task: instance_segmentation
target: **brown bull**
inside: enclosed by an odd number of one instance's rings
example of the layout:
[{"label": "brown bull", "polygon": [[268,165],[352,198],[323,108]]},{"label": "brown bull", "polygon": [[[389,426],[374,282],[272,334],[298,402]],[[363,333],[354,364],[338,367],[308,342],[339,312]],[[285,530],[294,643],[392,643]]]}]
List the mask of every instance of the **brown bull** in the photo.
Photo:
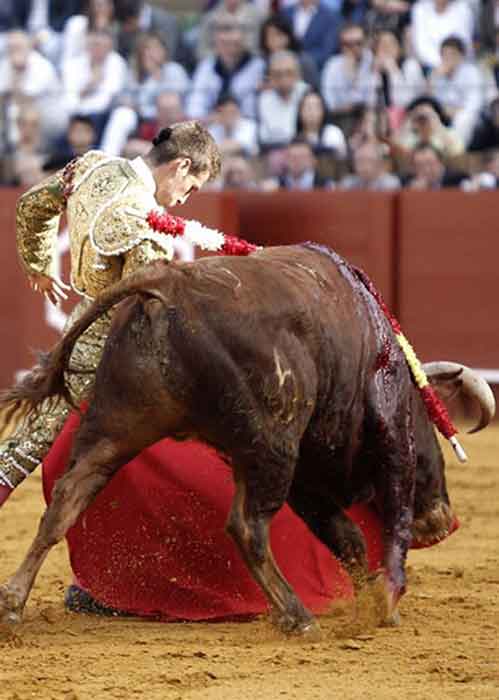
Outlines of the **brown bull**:
[{"label": "brown bull", "polygon": [[[227,525],[252,573],[265,592],[279,627],[288,632],[305,632],[313,626],[313,620],[277,568],[269,546],[269,522],[286,501],[348,569],[357,589],[367,582],[366,552],[361,532],[345,515],[343,510],[358,501],[374,501],[381,517],[385,532],[384,587],[389,618],[405,588],[405,557],[413,535],[421,540],[443,537],[453,519],[446,490],[443,459],[434,431],[392,331],[379,306],[349,265],[327,249],[310,244],[265,249],[245,258],[211,257],[191,263],[157,264],[107,290],[26,380],[6,396],[4,401],[29,400],[33,406],[48,396],[67,395],[64,376],[75,340],[102,313],[129,296],[117,312],[97,374],[94,395],[77,436],[67,473],[59,480],[32,547],[18,571],[0,591],[0,619],[18,621],[39,569],[46,555],[121,466],[162,437],[196,436],[224,453],[233,467],[236,491]],[[477,380],[484,427],[494,413],[490,389],[465,370],[465,387]],[[462,383],[461,366],[430,367],[437,378]]]}]

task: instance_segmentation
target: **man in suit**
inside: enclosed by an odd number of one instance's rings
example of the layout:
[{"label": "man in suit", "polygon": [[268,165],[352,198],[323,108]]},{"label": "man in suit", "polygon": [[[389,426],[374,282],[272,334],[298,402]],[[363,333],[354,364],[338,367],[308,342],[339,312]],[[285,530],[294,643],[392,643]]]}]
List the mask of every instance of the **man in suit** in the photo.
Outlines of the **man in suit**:
[{"label": "man in suit", "polygon": [[284,173],[278,179],[280,189],[298,189],[304,191],[327,187],[333,184],[320,175],[317,168],[317,161],[311,146],[306,140],[300,137],[296,137],[286,148],[285,160],[286,164]]},{"label": "man in suit", "polygon": [[283,14],[291,21],[295,37],[300,41],[303,50],[313,58],[320,71],[328,58],[337,51],[338,39],[338,32],[341,20],[340,14],[329,8],[323,0],[300,0],[297,4],[283,10]]},{"label": "man in suit", "polygon": [[133,54],[137,40],[142,32],[156,33],[167,47],[169,56],[174,60],[178,60],[178,54],[181,50],[180,43],[180,33],[176,16],[160,7],[153,6],[141,0],[115,0],[115,16],[120,25],[117,41],[117,50],[126,60]]}]

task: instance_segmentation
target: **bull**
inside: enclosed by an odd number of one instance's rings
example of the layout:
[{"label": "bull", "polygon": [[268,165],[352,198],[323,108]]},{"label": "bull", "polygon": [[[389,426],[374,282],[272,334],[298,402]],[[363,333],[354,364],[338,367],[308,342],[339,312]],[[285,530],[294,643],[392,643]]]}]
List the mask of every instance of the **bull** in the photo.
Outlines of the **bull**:
[{"label": "bull", "polygon": [[[307,244],[262,249],[247,257],[207,257],[191,263],[155,263],[104,292],[26,379],[3,396],[3,404],[28,401],[33,411],[46,397],[70,397],[64,380],[75,341],[99,316],[119,304],[97,373],[94,393],[77,435],[67,471],[57,483],[30,550],[16,573],[0,590],[0,620],[18,622],[43,559],[118,469],[148,446],[167,436],[179,439],[194,437],[214,446],[232,466],[236,488],[226,527],[267,598],[276,624],[286,633],[307,633],[317,624],[277,568],[269,544],[269,523],[286,501],[349,571],[356,593],[369,582],[366,549],[361,532],[343,512],[355,502],[372,502],[381,516],[384,535],[382,586],[386,620],[393,619],[406,585],[405,563],[408,546],[442,539],[452,528],[454,519],[446,487],[443,456],[433,427],[392,330],[379,304],[350,265],[326,247]],[[433,363],[426,368],[433,385],[459,389],[479,400],[481,415],[477,430],[489,424],[495,409],[492,392],[486,383],[462,365]]]}]

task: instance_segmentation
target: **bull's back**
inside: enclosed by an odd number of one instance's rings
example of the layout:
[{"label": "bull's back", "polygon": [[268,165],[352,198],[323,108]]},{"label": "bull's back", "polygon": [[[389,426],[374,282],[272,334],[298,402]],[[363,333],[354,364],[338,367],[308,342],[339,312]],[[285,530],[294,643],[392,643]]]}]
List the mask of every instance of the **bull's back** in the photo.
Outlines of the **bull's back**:
[{"label": "bull's back", "polygon": [[164,325],[168,327],[168,347],[184,370],[184,381],[197,388],[192,395],[197,404],[200,394],[212,397],[222,389],[226,396],[232,392],[234,401],[244,395],[254,408],[277,405],[279,414],[290,417],[287,402],[315,404],[341,398],[341,408],[351,403],[353,395],[360,387],[352,387],[351,376],[359,376],[359,368],[366,366],[366,354],[375,354],[369,317],[351,284],[333,259],[303,246],[266,248],[248,257],[221,257],[205,258],[192,264],[176,264],[170,271],[175,278],[175,285],[169,283]]}]

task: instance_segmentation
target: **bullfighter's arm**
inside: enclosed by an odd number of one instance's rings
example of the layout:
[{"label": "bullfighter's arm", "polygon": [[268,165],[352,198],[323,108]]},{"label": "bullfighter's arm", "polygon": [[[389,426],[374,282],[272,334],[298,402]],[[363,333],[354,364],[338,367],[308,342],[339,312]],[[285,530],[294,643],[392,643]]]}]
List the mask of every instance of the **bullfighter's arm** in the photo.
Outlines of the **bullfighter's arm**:
[{"label": "bullfighter's arm", "polygon": [[16,208],[16,224],[18,253],[27,275],[38,274],[53,276],[53,267],[58,230],[61,216],[66,206],[66,199],[64,193],[63,171],[62,170],[25,192],[19,199]]}]

